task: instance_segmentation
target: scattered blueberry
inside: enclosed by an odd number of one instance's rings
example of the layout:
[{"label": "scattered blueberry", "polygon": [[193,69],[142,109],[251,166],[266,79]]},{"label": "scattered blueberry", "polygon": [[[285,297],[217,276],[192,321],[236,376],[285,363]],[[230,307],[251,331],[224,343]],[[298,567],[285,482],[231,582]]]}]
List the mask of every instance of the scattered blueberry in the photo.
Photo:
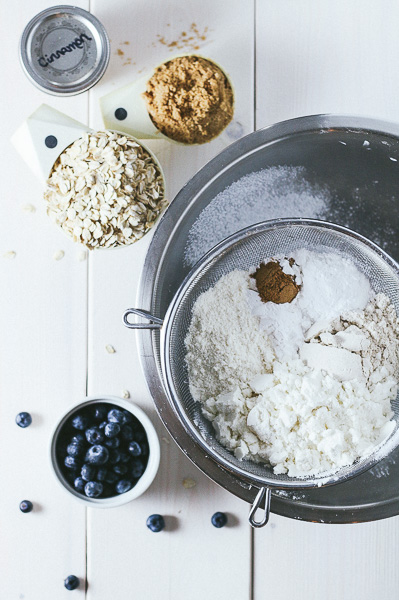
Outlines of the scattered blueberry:
[{"label": "scattered blueberry", "polygon": [[142,461],[137,459],[132,462],[132,464],[131,475],[135,478],[137,479],[142,476],[143,473],[145,469],[145,467]]},{"label": "scattered blueberry", "polygon": [[32,422],[32,418],[29,412],[20,412],[16,417],[15,421],[18,426],[22,428],[25,428],[30,426]]},{"label": "scattered blueberry", "polygon": [[68,455],[68,456],[65,457],[64,462],[65,467],[72,470],[77,470],[79,467],[81,463],[79,463],[79,461],[76,457]]},{"label": "scattered blueberry", "polygon": [[81,477],[87,482],[93,480],[95,477],[95,473],[96,471],[94,466],[89,464],[85,464],[82,466],[81,473]]},{"label": "scattered blueberry", "polygon": [[106,422],[107,414],[107,408],[103,406],[97,406],[95,409],[94,415],[94,419],[97,421],[102,421]]},{"label": "scattered blueberry", "polygon": [[91,481],[87,482],[84,489],[86,496],[92,498],[96,498],[101,495],[101,494],[103,490],[103,485],[99,482],[94,481]]},{"label": "scattered blueberry", "polygon": [[119,423],[115,422],[109,422],[111,423],[107,423],[104,429],[105,436],[109,438],[113,438],[119,434],[121,429]]},{"label": "scattered blueberry", "polygon": [[111,471],[108,471],[106,476],[105,480],[107,483],[112,484],[116,482],[118,478],[118,476],[115,472]]},{"label": "scattered blueberry", "polygon": [[121,435],[123,439],[129,442],[133,440],[134,438],[134,434],[131,426],[127,425],[126,425],[124,426],[123,426],[121,431]]},{"label": "scattered blueberry", "polygon": [[119,450],[115,449],[111,449],[109,453],[109,463],[114,465],[118,463],[120,460],[120,454]]},{"label": "scattered blueberry", "polygon": [[142,454],[142,450],[141,447],[138,442],[134,441],[133,441],[129,443],[128,450],[131,455],[135,457],[137,457],[141,455]]},{"label": "scattered blueberry", "polygon": [[74,457],[78,457],[82,455],[84,451],[84,449],[83,444],[74,442],[76,443],[72,443],[67,446],[67,454],[70,456]]},{"label": "scattered blueberry", "polygon": [[153,532],[159,532],[163,530],[165,526],[164,517],[163,519],[162,515],[157,514],[153,514],[148,517],[146,523],[147,527]]},{"label": "scattered blueberry", "polygon": [[133,486],[133,485],[132,481],[125,479],[123,479],[118,481],[115,488],[118,494],[122,494],[125,493],[130,490]]},{"label": "scattered blueberry", "polygon": [[92,427],[88,429],[86,429],[85,433],[87,441],[91,444],[100,444],[104,441],[104,436],[101,430],[97,427]]},{"label": "scattered blueberry", "polygon": [[115,437],[116,438],[109,438],[104,441],[106,442],[104,442],[107,447],[113,449],[117,448],[120,446],[120,442],[119,438]]},{"label": "scattered blueberry", "polygon": [[99,445],[94,445],[87,451],[86,456],[86,461],[89,463],[101,465],[105,464],[108,460],[109,456],[109,451],[105,446]]},{"label": "scattered blueberry", "polygon": [[125,420],[125,416],[123,412],[121,410],[117,409],[113,409],[108,412],[108,421],[111,423],[117,423],[121,425],[124,424]]},{"label": "scattered blueberry", "polygon": [[128,469],[127,465],[123,464],[117,464],[113,467],[113,471],[118,474],[121,475],[123,475],[127,473]]},{"label": "scattered blueberry", "polygon": [[82,415],[76,415],[72,420],[72,427],[79,430],[83,430],[86,429],[89,423],[87,417]]},{"label": "scattered blueberry", "polygon": [[226,525],[227,521],[227,517],[225,513],[221,512],[217,512],[212,515],[211,520],[213,526],[217,528],[220,528]]},{"label": "scattered blueberry", "polygon": [[97,470],[96,480],[102,482],[106,479],[107,473],[108,472],[106,468],[103,467]]},{"label": "scattered blueberry", "polygon": [[77,491],[81,493],[84,493],[84,490],[86,482],[82,477],[76,477],[74,481],[74,486]]},{"label": "scattered blueberry", "polygon": [[33,507],[33,505],[31,501],[27,500],[22,500],[19,506],[19,507],[22,513],[28,513],[32,511]]},{"label": "scattered blueberry", "polygon": [[74,575],[69,575],[64,581],[64,585],[66,589],[71,591],[77,589],[80,583],[79,578]]}]

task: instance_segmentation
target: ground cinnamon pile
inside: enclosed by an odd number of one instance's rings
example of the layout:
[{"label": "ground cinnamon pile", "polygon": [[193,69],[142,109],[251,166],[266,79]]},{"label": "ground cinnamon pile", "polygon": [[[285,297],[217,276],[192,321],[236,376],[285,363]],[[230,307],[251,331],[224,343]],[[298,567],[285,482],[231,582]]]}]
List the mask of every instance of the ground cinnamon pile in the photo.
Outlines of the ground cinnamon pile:
[{"label": "ground cinnamon pile", "polygon": [[233,93],[230,83],[222,71],[212,62],[196,56],[192,55],[174,59],[159,66],[147,84],[147,88],[144,96],[149,114],[154,124],[164,135],[178,142],[189,144],[201,144],[209,141],[218,135],[228,124],[231,120],[233,115]]},{"label": "ground cinnamon pile", "polygon": [[271,260],[270,262],[261,264],[252,276],[255,278],[258,292],[260,297],[263,302],[272,302],[278,304],[289,303],[295,298],[298,293],[300,286],[296,284],[294,276],[285,273],[279,263]]}]

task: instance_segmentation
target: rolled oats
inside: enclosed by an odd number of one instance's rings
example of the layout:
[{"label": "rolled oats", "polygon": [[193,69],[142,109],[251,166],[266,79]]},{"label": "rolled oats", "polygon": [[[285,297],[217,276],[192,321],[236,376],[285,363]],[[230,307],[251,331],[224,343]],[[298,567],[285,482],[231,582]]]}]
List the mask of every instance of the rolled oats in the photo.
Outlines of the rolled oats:
[{"label": "rolled oats", "polygon": [[48,180],[44,197],[47,203],[47,215],[75,241],[91,249],[99,247],[112,247],[131,244],[141,238],[153,225],[160,213],[168,204],[164,197],[164,183],[162,175],[152,156],[132,138],[109,131],[86,133],[61,153],[55,164]]}]

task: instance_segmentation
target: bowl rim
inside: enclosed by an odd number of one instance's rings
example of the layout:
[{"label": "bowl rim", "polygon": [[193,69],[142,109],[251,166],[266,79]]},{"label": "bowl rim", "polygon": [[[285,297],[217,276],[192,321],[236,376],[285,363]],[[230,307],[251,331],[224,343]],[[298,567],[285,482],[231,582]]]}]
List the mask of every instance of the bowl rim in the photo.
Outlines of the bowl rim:
[{"label": "bowl rim", "polygon": [[[52,470],[61,487],[83,504],[99,508],[109,508],[123,505],[141,496],[151,485],[158,471],[160,460],[160,445],[158,436],[154,426],[147,414],[135,403],[115,396],[107,395],[93,395],[72,404],[64,411],[54,427],[50,438],[49,453]],[[145,429],[150,450],[148,462],[145,471],[136,484],[127,492],[106,498],[89,498],[78,492],[72,487],[63,475],[56,456],[56,447],[59,435],[68,418],[82,408],[98,403],[108,403],[127,410],[137,418]]]}]

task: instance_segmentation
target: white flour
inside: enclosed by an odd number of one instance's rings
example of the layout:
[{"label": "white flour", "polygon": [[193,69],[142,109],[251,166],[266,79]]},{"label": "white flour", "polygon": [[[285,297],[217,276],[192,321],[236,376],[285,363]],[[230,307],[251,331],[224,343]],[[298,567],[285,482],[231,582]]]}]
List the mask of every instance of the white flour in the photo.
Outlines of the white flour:
[{"label": "white flour", "polygon": [[239,179],[217,195],[200,214],[190,230],[184,253],[184,262],[186,266],[191,266],[216,244],[240,229],[265,220],[288,217],[325,218],[331,201],[330,193],[327,189],[311,184],[305,179],[306,171],[303,167],[278,166],[260,170],[249,174]]},{"label": "white flour", "polygon": [[[399,358],[399,327],[395,311],[385,296],[379,294],[367,305],[371,292],[367,279],[350,264],[342,265],[342,258],[325,254],[323,260],[338,268],[337,257],[341,260],[339,282],[321,305],[315,298],[301,301],[305,315],[306,327],[296,325],[296,355],[287,359],[286,346],[275,343],[281,338],[283,327],[290,328],[295,314],[286,313],[279,323],[280,331],[274,334],[260,326],[260,318],[250,310],[248,299],[250,280],[247,272],[235,271],[220,279],[216,285],[198,298],[193,310],[193,316],[186,342],[190,388],[193,398],[202,402],[204,415],[212,421],[218,440],[240,459],[245,458],[270,463],[276,472],[299,477],[337,469],[368,453],[392,432],[394,425],[390,403],[396,396]],[[298,357],[303,346],[344,357],[354,357],[360,369],[355,379],[351,370],[344,374],[339,362],[328,353],[328,360],[314,368]],[[302,267],[301,260],[308,261],[309,271],[302,270],[305,294],[307,275],[312,272],[310,256],[299,250],[295,255],[296,262]],[[316,290],[310,276],[308,291],[317,296],[317,291],[330,289],[327,280]],[[330,369],[335,362],[342,371],[339,376]],[[300,304],[301,291],[295,300]],[[305,330],[310,329],[305,343]],[[284,357],[278,360],[275,353]],[[321,255],[316,255],[315,264]]]}]

